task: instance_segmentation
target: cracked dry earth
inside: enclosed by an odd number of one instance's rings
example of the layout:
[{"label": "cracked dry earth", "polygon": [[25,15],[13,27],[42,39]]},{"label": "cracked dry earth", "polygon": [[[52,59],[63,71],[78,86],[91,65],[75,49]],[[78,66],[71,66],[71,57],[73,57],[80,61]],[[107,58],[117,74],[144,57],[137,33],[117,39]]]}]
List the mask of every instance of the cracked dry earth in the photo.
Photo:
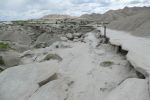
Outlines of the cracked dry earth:
[{"label": "cracked dry earth", "polygon": [[[30,95],[27,99],[10,99],[13,100],[122,100],[150,100],[148,91],[148,87],[147,80],[138,78],[136,72],[133,67],[132,68],[126,58],[120,54],[115,52],[112,47],[108,44],[102,44],[98,47],[95,46],[98,44],[98,40],[95,36],[94,33],[90,32],[92,33],[88,33],[86,38],[85,39],[86,43],[80,42],[67,42],[67,44],[72,48],[61,48],[55,49],[55,53],[59,54],[63,59],[59,64],[59,69],[56,73],[57,77],[54,78],[50,80],[34,91],[34,93]],[[44,48],[40,50],[36,51],[37,52],[43,52]]]}]

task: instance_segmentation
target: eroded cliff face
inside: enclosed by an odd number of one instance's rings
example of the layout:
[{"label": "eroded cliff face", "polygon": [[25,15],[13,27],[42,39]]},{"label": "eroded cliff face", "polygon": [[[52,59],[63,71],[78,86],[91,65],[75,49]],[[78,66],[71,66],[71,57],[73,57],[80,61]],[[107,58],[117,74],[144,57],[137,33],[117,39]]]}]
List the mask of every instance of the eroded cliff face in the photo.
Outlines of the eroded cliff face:
[{"label": "eroded cliff face", "polygon": [[99,22],[97,23],[105,22],[109,23],[108,27],[111,29],[123,31],[129,32],[134,35],[136,36],[145,37],[150,37],[149,29],[150,25],[149,18],[150,20],[150,13],[149,15],[150,9],[150,7],[125,7],[125,8],[117,10],[110,10],[107,12],[103,14],[94,14],[96,13],[90,14],[86,14],[81,16],[81,18],[83,18],[91,20],[95,22],[95,23]]}]

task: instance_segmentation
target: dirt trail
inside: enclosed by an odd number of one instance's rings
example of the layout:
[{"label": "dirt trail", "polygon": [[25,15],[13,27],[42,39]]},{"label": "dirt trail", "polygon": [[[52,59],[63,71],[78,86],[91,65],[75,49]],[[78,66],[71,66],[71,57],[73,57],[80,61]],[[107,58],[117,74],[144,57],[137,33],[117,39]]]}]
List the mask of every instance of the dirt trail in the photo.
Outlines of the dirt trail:
[{"label": "dirt trail", "polygon": [[[119,54],[117,54],[114,52],[109,44],[103,44],[99,47],[96,47],[98,40],[96,38],[94,33],[88,33],[86,39],[85,38],[86,43],[77,42],[75,43],[71,43],[69,44],[73,47],[71,48],[64,49],[62,50],[58,50],[57,52],[63,59],[60,70],[61,78],[66,78],[70,79],[72,84],[69,86],[68,91],[67,100],[99,100],[101,99],[113,89],[117,87],[120,83],[130,77],[136,77],[135,73],[134,72],[128,65],[128,63],[124,57]],[[106,66],[104,63],[104,66],[102,62],[106,62]],[[108,66],[107,63],[111,63]]]}]

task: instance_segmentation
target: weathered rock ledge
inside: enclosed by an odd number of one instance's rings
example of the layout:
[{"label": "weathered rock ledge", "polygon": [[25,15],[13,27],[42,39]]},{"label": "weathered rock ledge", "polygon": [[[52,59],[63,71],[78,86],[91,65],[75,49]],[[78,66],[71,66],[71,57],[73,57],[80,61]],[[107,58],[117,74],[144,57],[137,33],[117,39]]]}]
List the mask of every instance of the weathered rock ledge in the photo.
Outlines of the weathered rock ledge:
[{"label": "weathered rock ledge", "polygon": [[0,74],[0,99],[3,100],[27,100],[42,86],[46,84],[54,79],[54,76],[58,70],[58,63],[55,61],[46,61],[48,62],[37,63],[22,65],[17,66],[10,68],[7,69]]},{"label": "weathered rock ledge", "polygon": [[[150,49],[150,39],[149,39],[138,37],[133,36],[128,33],[119,31],[111,30],[108,29],[107,32],[107,36],[109,39],[110,44],[111,44],[118,49],[120,49],[126,52],[126,58],[131,64],[135,69],[137,71],[143,74],[147,80],[148,79],[150,81],[149,75],[150,75],[150,57],[149,53]],[[150,82],[149,83],[148,81],[149,87],[150,90],[150,84],[149,84]]]},{"label": "weathered rock ledge", "polygon": [[137,70],[144,74],[146,76],[148,76],[150,73],[150,61],[149,63],[150,58],[149,54],[150,46],[150,40],[148,39],[137,37],[131,35],[127,33],[118,31],[110,30],[108,30],[108,32],[107,36],[110,40],[110,42],[111,44],[116,46],[121,47],[121,49],[126,51],[128,52],[126,56],[128,58],[126,59],[130,61],[130,62],[135,68]]}]

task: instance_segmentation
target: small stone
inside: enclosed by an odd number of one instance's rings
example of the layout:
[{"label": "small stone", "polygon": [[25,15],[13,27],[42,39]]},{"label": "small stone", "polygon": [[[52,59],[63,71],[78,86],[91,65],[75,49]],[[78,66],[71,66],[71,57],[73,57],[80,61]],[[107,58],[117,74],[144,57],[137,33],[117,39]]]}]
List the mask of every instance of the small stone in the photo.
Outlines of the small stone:
[{"label": "small stone", "polygon": [[78,37],[78,38],[82,36],[82,34],[80,33],[74,33],[74,35],[73,33],[74,37]]},{"label": "small stone", "polygon": [[63,41],[66,41],[69,40],[65,37],[64,37],[59,38]]},{"label": "small stone", "polygon": [[65,36],[69,39],[72,40],[74,38],[72,34],[70,33],[69,33]]},{"label": "small stone", "polygon": [[43,48],[47,47],[47,44],[44,42],[40,42],[42,43],[38,43],[33,47],[38,48]]}]

